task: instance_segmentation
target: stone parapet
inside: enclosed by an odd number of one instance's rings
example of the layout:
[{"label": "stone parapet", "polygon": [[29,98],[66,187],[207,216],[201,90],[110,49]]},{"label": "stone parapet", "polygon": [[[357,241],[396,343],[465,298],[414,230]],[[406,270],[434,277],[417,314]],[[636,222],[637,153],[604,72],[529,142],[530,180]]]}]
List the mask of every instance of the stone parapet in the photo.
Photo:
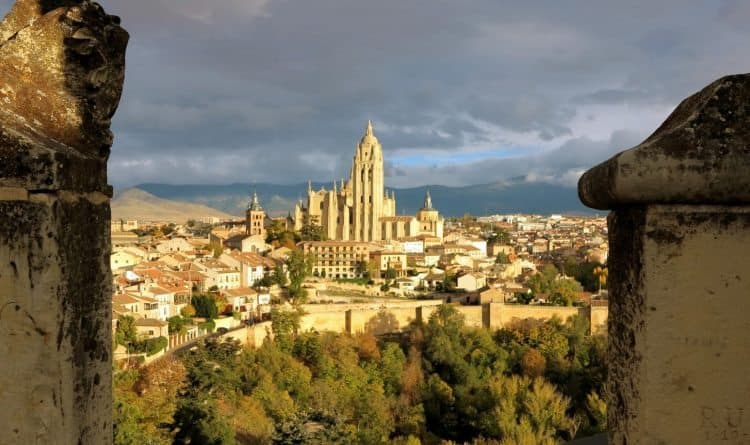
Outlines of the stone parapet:
[{"label": "stone parapet", "polygon": [[750,145],[750,111],[748,105],[750,98],[750,83],[746,74],[725,77],[716,81],[698,93],[684,100],[652,136],[636,147],[625,151],[586,172],[579,182],[579,196],[586,205],[595,209],[608,210],[626,205],[651,204],[727,204],[750,203]]},{"label": "stone parapet", "polygon": [[111,286],[109,229],[111,188],[107,183],[106,164],[112,142],[109,122],[118,104],[123,83],[125,48],[128,38],[116,17],[106,15],[98,4],[88,1],[19,0],[0,24],[0,220],[0,374],[0,403],[5,413],[0,417],[1,443],[46,444],[104,444],[112,442]]},{"label": "stone parapet", "polygon": [[738,444],[750,442],[750,422],[745,414],[750,408],[750,379],[743,365],[750,362],[750,276],[747,271],[750,236],[750,112],[750,75],[739,75],[722,78],[683,102],[656,132],[639,146],[624,152],[584,174],[578,186],[581,199],[592,208],[613,210],[609,216],[609,337],[608,414],[611,444]]}]

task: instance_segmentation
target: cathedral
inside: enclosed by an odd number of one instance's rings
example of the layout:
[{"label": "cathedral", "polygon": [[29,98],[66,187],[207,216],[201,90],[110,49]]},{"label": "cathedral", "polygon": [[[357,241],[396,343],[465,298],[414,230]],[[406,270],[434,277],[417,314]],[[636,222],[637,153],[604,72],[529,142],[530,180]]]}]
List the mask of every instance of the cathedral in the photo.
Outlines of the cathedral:
[{"label": "cathedral", "polygon": [[372,123],[368,122],[366,130],[357,147],[348,181],[341,180],[340,185],[334,181],[331,190],[322,189],[315,191],[309,183],[307,193],[307,203],[300,201],[295,208],[295,230],[299,230],[307,223],[321,226],[329,240],[372,242],[377,241],[388,241],[415,237],[423,235],[442,238],[444,220],[434,208],[428,190],[423,207],[416,216],[398,216],[396,212],[396,201],[395,192],[387,193],[384,187],[384,167],[382,147],[374,133]]}]

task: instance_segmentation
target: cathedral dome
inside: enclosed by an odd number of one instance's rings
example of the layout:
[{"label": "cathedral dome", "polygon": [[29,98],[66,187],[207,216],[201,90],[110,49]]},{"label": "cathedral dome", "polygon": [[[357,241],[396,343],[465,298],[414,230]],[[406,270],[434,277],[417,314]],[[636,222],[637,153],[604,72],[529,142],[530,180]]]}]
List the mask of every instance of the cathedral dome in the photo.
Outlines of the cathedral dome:
[{"label": "cathedral dome", "polygon": [[371,120],[368,120],[368,123],[366,131],[362,138],[360,142],[360,147],[373,146],[379,145],[379,141],[374,134],[373,128]]}]

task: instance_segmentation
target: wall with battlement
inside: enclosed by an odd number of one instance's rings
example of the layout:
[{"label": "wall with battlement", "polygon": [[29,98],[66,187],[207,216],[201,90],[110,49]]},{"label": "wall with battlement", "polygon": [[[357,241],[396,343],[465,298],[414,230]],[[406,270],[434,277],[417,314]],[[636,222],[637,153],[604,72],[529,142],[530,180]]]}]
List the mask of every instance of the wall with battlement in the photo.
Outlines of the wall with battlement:
[{"label": "wall with battlement", "polygon": [[[317,311],[303,315],[300,320],[300,331],[305,332],[312,330],[356,334],[367,332],[377,335],[400,332],[416,321],[427,322],[440,303],[415,301],[405,305],[410,307],[395,307],[375,309],[366,304],[357,309],[351,309],[357,305],[345,305],[348,310],[339,310]],[[606,333],[608,307],[602,306],[593,308],[583,307],[534,306],[528,305],[507,305],[499,303],[492,303],[475,306],[454,306],[457,311],[463,315],[467,326],[492,329],[499,329],[520,320],[529,319],[545,320],[555,317],[565,320],[574,315],[582,316],[592,322],[592,333]],[[260,346],[270,332],[270,322],[264,322],[225,334],[223,338],[233,338],[255,347]],[[334,308],[339,305],[329,305]]]},{"label": "wall with battlement", "polygon": [[489,327],[495,329],[510,325],[514,322],[526,319],[537,319],[546,320],[555,317],[565,320],[572,316],[578,315],[588,318],[588,308],[582,307],[539,306],[533,305],[507,305],[500,303],[489,303]]}]

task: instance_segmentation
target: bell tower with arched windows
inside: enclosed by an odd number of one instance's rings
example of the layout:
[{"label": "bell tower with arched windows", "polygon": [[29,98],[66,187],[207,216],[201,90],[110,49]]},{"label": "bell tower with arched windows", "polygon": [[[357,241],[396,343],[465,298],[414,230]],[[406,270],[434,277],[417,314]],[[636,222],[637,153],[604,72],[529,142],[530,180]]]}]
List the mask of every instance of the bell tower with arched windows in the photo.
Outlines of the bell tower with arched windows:
[{"label": "bell tower with arched windows", "polygon": [[383,158],[382,147],[374,133],[372,124],[369,120],[365,133],[358,145],[356,154],[353,161],[351,180],[353,187],[353,220],[350,225],[350,239],[361,241],[381,240],[379,219],[383,216],[384,186]]}]

